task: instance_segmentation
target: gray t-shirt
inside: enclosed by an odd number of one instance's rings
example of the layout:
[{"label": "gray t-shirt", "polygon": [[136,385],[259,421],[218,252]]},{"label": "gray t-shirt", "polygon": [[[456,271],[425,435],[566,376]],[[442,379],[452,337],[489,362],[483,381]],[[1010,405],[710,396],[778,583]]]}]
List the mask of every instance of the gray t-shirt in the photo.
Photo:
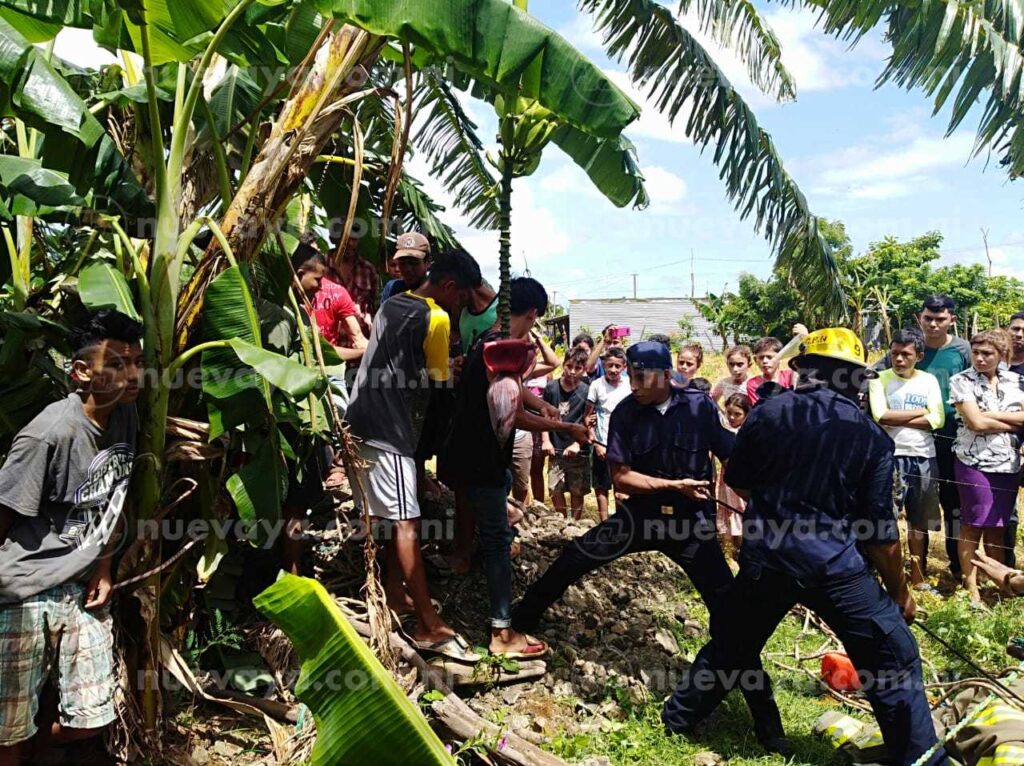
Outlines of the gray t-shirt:
[{"label": "gray t-shirt", "polygon": [[138,418],[133,405],[120,405],[113,410],[105,430],[87,419],[80,396],[74,394],[47,407],[16,436],[6,462],[0,468],[0,504],[18,514],[0,550],[0,604],[17,603],[57,585],[86,579],[112,533],[123,506],[134,459]]}]

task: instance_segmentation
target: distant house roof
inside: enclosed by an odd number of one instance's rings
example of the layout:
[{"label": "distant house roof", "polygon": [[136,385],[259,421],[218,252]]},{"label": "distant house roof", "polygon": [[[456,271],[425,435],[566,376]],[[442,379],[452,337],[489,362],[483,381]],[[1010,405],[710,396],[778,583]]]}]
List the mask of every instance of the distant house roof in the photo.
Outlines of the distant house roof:
[{"label": "distant house roof", "polygon": [[630,341],[635,342],[652,334],[661,333],[668,335],[677,335],[681,333],[679,319],[686,317],[692,323],[693,331],[689,340],[698,341],[706,345],[718,342],[712,326],[700,313],[693,301],[687,298],[622,299],[578,299],[569,301],[570,333],[573,337],[584,329],[595,335],[608,325],[613,323],[622,326],[628,326],[631,330]]}]

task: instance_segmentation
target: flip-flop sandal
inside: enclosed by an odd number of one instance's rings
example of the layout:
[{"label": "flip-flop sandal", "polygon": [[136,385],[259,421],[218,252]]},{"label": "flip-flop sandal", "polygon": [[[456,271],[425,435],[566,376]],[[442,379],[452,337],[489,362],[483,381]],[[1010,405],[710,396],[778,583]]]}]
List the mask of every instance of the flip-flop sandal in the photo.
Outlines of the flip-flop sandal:
[{"label": "flip-flop sandal", "polygon": [[499,654],[505,658],[515,660],[528,660],[541,658],[547,656],[550,652],[550,646],[544,642],[526,633],[527,647],[536,646],[544,647],[539,651],[530,652],[528,651],[506,652]]},{"label": "flip-flop sandal", "polygon": [[468,643],[461,635],[456,634],[437,642],[430,642],[413,640],[413,645],[420,653],[428,653],[437,655],[460,662],[475,664],[482,659],[481,655],[473,652]]}]

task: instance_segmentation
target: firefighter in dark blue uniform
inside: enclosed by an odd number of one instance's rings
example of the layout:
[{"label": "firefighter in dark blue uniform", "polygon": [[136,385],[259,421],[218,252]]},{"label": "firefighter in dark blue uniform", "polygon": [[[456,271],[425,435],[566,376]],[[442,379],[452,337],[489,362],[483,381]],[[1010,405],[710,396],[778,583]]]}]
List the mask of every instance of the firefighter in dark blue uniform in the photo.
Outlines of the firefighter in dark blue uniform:
[{"label": "firefighter in dark blue uniform", "polygon": [[[629,495],[613,516],[567,544],[561,555],[528,591],[513,612],[513,625],[518,631],[534,631],[543,612],[563,595],[566,589],[591,571],[622,556],[643,551],[661,551],[684,570],[712,613],[720,596],[733,580],[718,541],[709,491],[714,473],[710,453],[725,461],[730,456],[735,436],[722,425],[717,406],[706,394],[698,390],[670,385],[673,368],[670,352],[660,343],[640,342],[627,349],[632,394],[612,412],[606,455],[616,491]],[[755,732],[763,747],[772,752],[791,754],[793,746],[784,738],[780,715],[769,685],[744,694],[755,719]]]},{"label": "firefighter in dark blue uniform", "polygon": [[[711,618],[711,638],[663,711],[667,730],[683,734],[711,713],[732,685],[755,687],[769,683],[758,662],[765,643],[794,605],[800,603],[817,613],[838,636],[860,674],[893,763],[912,764],[938,741],[923,688],[920,651],[909,629],[917,609],[906,579],[892,498],[893,446],[890,438],[858,407],[859,392],[868,376],[861,342],[852,332],[843,328],[822,330],[807,336],[791,365],[800,375],[799,387],[757,404],[742,427],[725,473],[726,483],[750,499],[745,514],[739,573]],[[927,764],[946,763],[941,750]],[[868,570],[872,563],[885,586]]]}]

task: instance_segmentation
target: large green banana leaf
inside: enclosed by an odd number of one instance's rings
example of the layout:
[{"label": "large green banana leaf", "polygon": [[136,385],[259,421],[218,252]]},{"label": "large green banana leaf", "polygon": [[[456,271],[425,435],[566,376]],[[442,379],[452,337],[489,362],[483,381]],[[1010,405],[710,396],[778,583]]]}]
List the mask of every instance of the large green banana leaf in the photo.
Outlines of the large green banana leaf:
[{"label": "large green banana leaf", "polygon": [[290,638],[302,663],[295,694],[312,710],[317,726],[317,738],[312,755],[313,766],[345,764],[406,764],[418,766],[451,766],[454,761],[418,710],[402,691],[351,626],[325,589],[317,581],[284,574],[278,581],[254,599],[254,605]]},{"label": "large green banana leaf", "polygon": [[450,61],[461,70],[508,93],[516,92],[521,78],[531,64],[540,61],[538,101],[564,121],[585,132],[614,139],[641,111],[604,73],[558,34],[506,0],[406,0],[402,2],[381,2],[377,0],[316,0],[321,11],[351,23],[377,35],[408,41],[442,61]]},{"label": "large green banana leaf", "polygon": [[72,87],[38,49],[4,19],[0,16],[0,109],[5,114],[13,114],[43,134],[42,165],[50,169],[67,173],[70,183],[81,196],[92,190],[95,196],[93,206],[98,209],[133,215],[146,215],[152,211],[149,199],[107,133]]},{"label": "large green banana leaf", "polygon": [[268,541],[269,529],[279,521],[281,504],[286,488],[286,465],[274,439],[266,439],[250,457],[250,461],[226,480],[226,487],[238,511],[240,519],[250,522],[264,522],[256,524],[249,542],[262,545]]},{"label": "large green banana leaf", "polygon": [[108,263],[99,262],[91,264],[82,270],[78,278],[78,289],[81,300],[90,309],[112,308],[140,322],[140,317],[136,309],[132,292],[123,274]]},{"label": "large green banana leaf", "polygon": [[57,210],[67,210],[83,205],[84,201],[69,182],[66,174],[44,168],[39,160],[9,155],[0,155],[0,200],[3,204],[2,215],[42,216]]}]

